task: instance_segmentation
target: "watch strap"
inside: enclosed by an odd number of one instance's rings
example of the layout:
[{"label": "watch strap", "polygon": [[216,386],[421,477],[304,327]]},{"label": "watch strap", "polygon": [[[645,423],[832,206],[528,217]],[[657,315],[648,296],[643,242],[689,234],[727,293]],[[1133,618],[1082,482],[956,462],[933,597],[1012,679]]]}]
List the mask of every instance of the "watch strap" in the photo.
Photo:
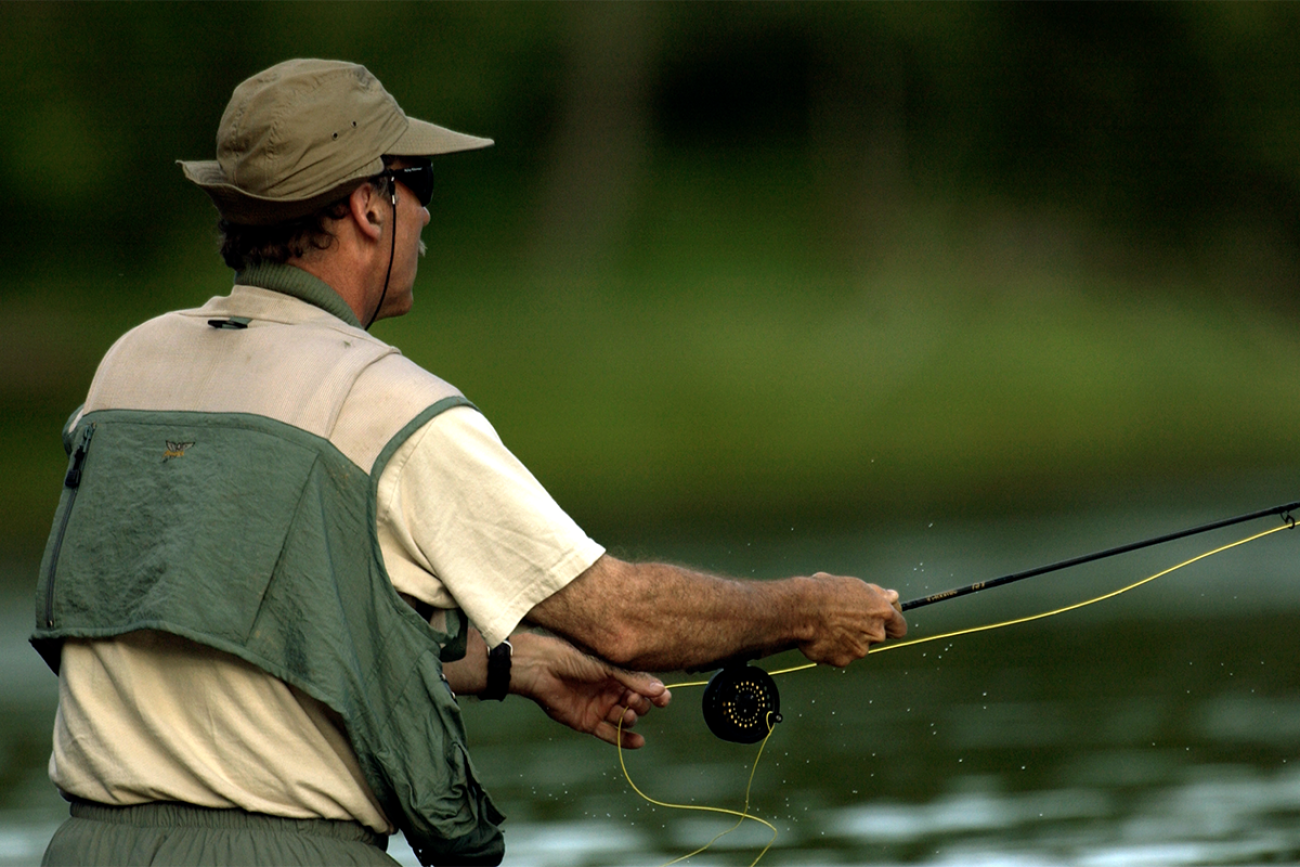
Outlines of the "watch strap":
[{"label": "watch strap", "polygon": [[488,651],[486,685],[479,699],[502,701],[508,693],[510,681],[512,657],[512,645],[508,640],[504,640],[499,644]]}]

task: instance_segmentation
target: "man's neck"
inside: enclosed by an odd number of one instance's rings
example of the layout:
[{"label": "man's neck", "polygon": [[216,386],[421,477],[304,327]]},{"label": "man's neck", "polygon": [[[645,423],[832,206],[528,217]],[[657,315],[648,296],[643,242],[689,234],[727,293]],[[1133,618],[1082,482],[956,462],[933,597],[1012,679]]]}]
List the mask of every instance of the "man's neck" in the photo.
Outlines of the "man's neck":
[{"label": "man's neck", "polygon": [[236,275],[236,283],[257,286],[286,294],[315,305],[353,326],[361,327],[360,319],[352,308],[332,286],[307,270],[290,264],[263,263],[248,268]]},{"label": "man's neck", "polygon": [[353,313],[358,322],[365,323],[373,313],[367,306],[368,293],[364,280],[365,270],[350,266],[341,255],[319,255],[290,260],[289,265],[300,269],[313,276],[333,289]]}]

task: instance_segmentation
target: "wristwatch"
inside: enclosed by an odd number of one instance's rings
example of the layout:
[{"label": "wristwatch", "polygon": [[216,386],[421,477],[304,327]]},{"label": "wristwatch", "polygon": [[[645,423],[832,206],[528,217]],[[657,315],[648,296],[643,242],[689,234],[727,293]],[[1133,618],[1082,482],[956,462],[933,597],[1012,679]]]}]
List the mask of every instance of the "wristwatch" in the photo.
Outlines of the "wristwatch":
[{"label": "wristwatch", "polygon": [[499,644],[489,650],[487,661],[487,674],[486,685],[479,699],[503,701],[509,690],[512,656],[512,646],[509,640],[504,640]]}]

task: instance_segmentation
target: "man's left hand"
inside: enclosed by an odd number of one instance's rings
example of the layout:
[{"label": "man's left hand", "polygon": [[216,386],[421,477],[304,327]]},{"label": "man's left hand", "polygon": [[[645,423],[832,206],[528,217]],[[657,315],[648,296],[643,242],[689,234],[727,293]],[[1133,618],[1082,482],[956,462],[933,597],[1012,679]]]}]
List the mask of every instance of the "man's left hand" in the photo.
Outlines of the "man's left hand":
[{"label": "man's left hand", "polygon": [[657,678],[648,674],[623,670],[587,654],[558,638],[530,633],[512,635],[513,652],[510,692],[532,699],[553,719],[578,731],[591,734],[611,744],[619,744],[619,723],[622,719],[621,741],[624,748],[635,749],[644,745],[644,737],[628,730],[653,706],[662,708],[670,702],[671,694]]}]

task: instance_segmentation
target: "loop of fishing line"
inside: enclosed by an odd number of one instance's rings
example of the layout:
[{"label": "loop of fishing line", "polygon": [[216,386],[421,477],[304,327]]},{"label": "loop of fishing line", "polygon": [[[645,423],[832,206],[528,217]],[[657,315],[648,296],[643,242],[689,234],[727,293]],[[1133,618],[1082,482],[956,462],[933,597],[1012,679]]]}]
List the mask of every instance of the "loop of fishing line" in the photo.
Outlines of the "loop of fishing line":
[{"label": "loop of fishing line", "polygon": [[631,778],[624,760],[622,745],[623,715],[620,715],[618,730],[618,752],[620,765],[625,779],[636,794],[650,804],[667,808],[712,813],[738,817],[734,825],[718,833],[701,847],[667,862],[661,867],[668,867],[686,860],[707,850],[719,839],[737,829],[747,819],[763,824],[772,832],[772,836],[749,867],[754,867],[770,848],[778,836],[778,830],[771,822],[749,813],[750,795],[757,768],[768,740],[774,730],[774,726],[769,719],[767,735],[762,739],[750,773],[745,792],[744,805],[740,812],[727,808],[699,805],[676,804],[657,800],[645,794]]},{"label": "loop of fishing line", "polygon": [[[1284,524],[1212,549],[1121,588],[1078,602],[1047,611],[1003,621],[960,629],[940,634],[873,646],[867,653],[876,653],[998,629],[1049,618],[1114,598],[1204,559],[1281,531],[1296,528],[1296,519],[1287,511],[1282,517]],[[750,794],[760,758],[781,716],[769,709],[763,718],[766,729],[752,767],[746,788],[744,806],[741,811],[718,807],[676,804],[659,801],[648,796],[633,781],[627,769],[621,744],[622,720],[620,715],[618,748],[619,762],[625,779],[635,793],[650,804],[667,808],[715,813],[738,817],[736,824],[716,835],[704,845],[663,865],[669,867],[703,852],[724,836],[735,830],[747,819],[760,823],[772,830],[772,837],[750,866],[756,865],[775,842],[778,832],[773,824],[749,813]],[[743,664],[725,667],[708,680],[682,682],[666,685],[670,689],[712,685],[723,672],[749,671],[769,678],[819,667],[817,663],[810,662],[769,672]]]}]

